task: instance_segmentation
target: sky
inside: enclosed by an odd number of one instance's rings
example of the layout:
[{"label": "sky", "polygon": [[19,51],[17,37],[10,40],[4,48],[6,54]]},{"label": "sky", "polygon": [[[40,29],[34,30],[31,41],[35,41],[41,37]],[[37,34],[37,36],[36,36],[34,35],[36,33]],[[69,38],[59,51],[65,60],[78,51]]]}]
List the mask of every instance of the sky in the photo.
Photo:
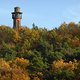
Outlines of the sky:
[{"label": "sky", "polygon": [[20,7],[22,12],[23,12],[22,17],[22,26],[26,26],[30,28],[32,28],[32,24],[35,23],[35,25],[39,26],[39,28],[44,28],[44,27],[48,29],[52,29],[56,27],[59,27],[62,23],[67,22],[65,23],[73,22],[78,23],[80,20],[80,0],[1,0],[0,3],[0,25],[6,25],[12,27],[13,27],[13,22],[11,12],[15,11],[14,10],[14,7],[18,6]]}]

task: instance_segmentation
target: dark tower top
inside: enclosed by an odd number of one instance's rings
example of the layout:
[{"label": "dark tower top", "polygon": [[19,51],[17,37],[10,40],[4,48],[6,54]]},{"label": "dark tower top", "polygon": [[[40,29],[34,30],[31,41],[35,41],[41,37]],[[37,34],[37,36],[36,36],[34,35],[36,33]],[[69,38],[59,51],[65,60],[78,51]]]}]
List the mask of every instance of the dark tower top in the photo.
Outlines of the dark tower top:
[{"label": "dark tower top", "polygon": [[16,12],[20,12],[20,7],[15,7],[14,10]]},{"label": "dark tower top", "polygon": [[22,12],[20,12],[20,7],[15,7],[14,10],[14,12],[12,12],[13,26],[13,28],[17,30],[18,29],[21,27],[21,22],[22,16]]}]

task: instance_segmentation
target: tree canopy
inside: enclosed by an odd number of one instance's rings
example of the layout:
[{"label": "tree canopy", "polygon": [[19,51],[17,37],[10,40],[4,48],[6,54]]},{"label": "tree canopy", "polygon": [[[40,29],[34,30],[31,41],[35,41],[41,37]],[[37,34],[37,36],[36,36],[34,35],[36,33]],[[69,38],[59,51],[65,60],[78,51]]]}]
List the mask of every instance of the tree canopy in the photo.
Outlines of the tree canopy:
[{"label": "tree canopy", "polygon": [[7,26],[0,26],[0,65],[0,80],[80,80],[80,27],[79,25],[72,22],[68,24],[66,24],[65,22],[62,24],[57,28],[50,30],[48,30],[44,28],[40,28],[34,24],[32,29],[30,29],[27,27],[22,27],[17,31]]}]

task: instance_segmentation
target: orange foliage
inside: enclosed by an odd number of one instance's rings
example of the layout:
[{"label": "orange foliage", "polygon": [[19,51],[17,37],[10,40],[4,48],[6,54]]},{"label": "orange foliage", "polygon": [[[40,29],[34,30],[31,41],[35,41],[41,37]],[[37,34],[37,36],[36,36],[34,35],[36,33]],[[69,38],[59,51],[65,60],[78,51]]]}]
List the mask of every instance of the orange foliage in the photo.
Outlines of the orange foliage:
[{"label": "orange foliage", "polygon": [[71,43],[73,47],[79,47],[80,45],[80,41],[76,36],[74,39],[73,38]]}]

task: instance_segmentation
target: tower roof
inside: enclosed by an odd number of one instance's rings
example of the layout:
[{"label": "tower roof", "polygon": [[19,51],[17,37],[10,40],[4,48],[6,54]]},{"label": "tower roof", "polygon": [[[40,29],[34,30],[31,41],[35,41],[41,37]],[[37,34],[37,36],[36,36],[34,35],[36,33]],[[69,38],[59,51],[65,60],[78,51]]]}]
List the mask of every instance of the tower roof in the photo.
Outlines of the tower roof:
[{"label": "tower roof", "polygon": [[15,7],[14,10],[14,12],[20,12],[20,7]]},{"label": "tower roof", "polygon": [[16,8],[21,8],[17,6],[18,7],[13,7]]},{"label": "tower roof", "polygon": [[14,12],[11,13],[13,14],[17,13],[22,14],[21,10],[20,12],[20,7],[14,7]]}]

